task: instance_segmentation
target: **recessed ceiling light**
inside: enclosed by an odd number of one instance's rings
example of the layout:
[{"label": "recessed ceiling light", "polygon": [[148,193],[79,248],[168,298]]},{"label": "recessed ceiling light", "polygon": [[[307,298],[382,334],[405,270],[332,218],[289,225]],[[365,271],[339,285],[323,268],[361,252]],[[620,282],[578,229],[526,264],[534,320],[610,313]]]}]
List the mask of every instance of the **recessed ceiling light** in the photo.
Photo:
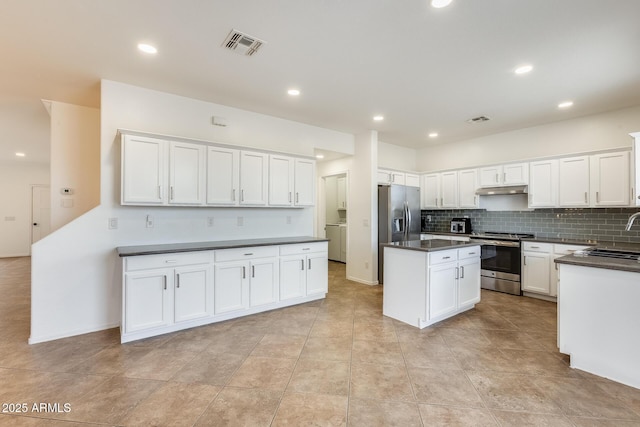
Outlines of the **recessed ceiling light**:
[{"label": "recessed ceiling light", "polygon": [[431,6],[435,8],[442,8],[447,6],[453,1],[451,0],[431,0]]},{"label": "recessed ceiling light", "polygon": [[573,102],[571,101],[566,101],[559,104],[558,103],[558,108],[560,108],[562,109],[571,107],[573,104]]},{"label": "recessed ceiling light", "polygon": [[296,96],[300,95],[300,91],[297,89],[289,89],[287,92],[288,94],[292,96]]},{"label": "recessed ceiling light", "polygon": [[380,121],[384,120],[384,117],[381,115],[377,115],[373,117],[373,120],[376,121]]},{"label": "recessed ceiling light", "polygon": [[529,73],[531,70],[532,72],[533,66],[531,65],[522,65],[514,70],[515,74],[519,74],[518,75]]},{"label": "recessed ceiling light", "polygon": [[16,152],[15,155],[15,156],[20,157],[25,157],[25,153],[20,152]]},{"label": "recessed ceiling light", "polygon": [[428,134],[429,138],[434,138],[438,137],[438,133],[437,132],[433,132]]},{"label": "recessed ceiling light", "polygon": [[157,52],[157,48],[151,45],[143,43],[141,43],[137,46],[139,50],[145,53],[152,54],[156,54]]},{"label": "recessed ceiling light", "polygon": [[324,157],[325,156],[321,154],[317,154],[315,157],[318,159],[323,159]]}]

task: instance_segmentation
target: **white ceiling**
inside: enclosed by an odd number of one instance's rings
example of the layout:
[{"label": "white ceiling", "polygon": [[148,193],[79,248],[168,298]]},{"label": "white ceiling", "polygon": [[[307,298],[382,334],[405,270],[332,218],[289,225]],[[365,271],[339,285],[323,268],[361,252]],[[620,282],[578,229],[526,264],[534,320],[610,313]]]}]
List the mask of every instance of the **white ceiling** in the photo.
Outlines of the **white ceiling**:
[{"label": "white ceiling", "polygon": [[[640,0],[456,0],[446,9],[433,9],[426,0],[77,0],[3,0],[0,23],[0,110],[2,126],[15,125],[15,131],[0,132],[0,148],[6,146],[8,137],[30,131],[12,118],[28,101],[47,120],[40,98],[99,107],[99,79],[104,78],[196,98],[351,133],[377,129],[383,142],[417,148],[471,138],[640,104]],[[225,50],[220,45],[232,27],[268,42],[251,59]],[[157,45],[159,53],[153,57],[139,53],[135,46],[142,41]],[[515,76],[512,70],[527,62],[536,68],[526,76]],[[465,120],[480,115],[490,116],[491,122],[469,125]],[[576,103],[570,110],[558,110],[557,103],[569,99]],[[295,86],[303,92],[297,99],[289,97],[285,90]],[[385,115],[381,124],[371,121],[374,114]],[[441,135],[433,141],[425,135],[434,130]]]}]

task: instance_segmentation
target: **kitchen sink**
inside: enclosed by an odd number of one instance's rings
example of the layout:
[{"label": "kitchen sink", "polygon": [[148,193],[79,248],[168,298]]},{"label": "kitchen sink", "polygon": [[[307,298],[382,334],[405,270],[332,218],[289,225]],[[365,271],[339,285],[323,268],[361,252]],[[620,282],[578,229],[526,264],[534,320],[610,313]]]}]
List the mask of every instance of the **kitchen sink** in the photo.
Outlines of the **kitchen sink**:
[{"label": "kitchen sink", "polygon": [[608,258],[612,258],[630,260],[640,261],[640,253],[631,251],[618,250],[612,249],[599,249],[588,249],[574,252],[574,255],[579,256],[592,256]]}]

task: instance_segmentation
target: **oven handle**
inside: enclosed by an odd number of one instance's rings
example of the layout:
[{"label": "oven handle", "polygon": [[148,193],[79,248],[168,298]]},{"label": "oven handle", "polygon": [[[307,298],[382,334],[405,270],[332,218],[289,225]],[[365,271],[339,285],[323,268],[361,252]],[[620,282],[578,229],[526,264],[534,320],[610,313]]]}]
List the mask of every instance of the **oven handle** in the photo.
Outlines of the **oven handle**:
[{"label": "oven handle", "polygon": [[506,247],[519,247],[521,242],[517,241],[501,241],[491,240],[477,239],[471,238],[471,242],[475,243],[479,243],[483,245],[503,246]]}]

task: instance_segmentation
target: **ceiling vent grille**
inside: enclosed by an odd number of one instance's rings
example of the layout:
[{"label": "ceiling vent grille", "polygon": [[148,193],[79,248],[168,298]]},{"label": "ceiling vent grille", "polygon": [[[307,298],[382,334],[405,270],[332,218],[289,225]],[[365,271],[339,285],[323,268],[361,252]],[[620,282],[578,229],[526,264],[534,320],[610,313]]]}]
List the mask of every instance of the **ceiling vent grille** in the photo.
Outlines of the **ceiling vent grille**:
[{"label": "ceiling vent grille", "polygon": [[257,52],[258,50],[265,42],[254,37],[233,29],[229,34],[223,43],[222,46],[234,52],[247,56],[251,56]]},{"label": "ceiling vent grille", "polygon": [[479,117],[472,118],[468,120],[467,119],[467,123],[478,123],[485,122],[490,120],[489,117],[483,116],[477,116]]}]

